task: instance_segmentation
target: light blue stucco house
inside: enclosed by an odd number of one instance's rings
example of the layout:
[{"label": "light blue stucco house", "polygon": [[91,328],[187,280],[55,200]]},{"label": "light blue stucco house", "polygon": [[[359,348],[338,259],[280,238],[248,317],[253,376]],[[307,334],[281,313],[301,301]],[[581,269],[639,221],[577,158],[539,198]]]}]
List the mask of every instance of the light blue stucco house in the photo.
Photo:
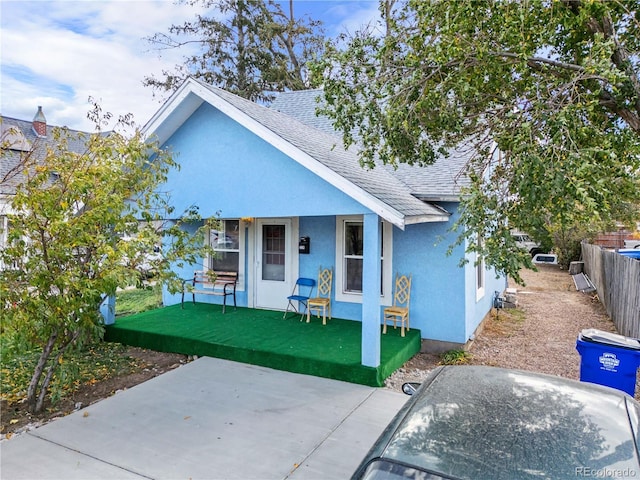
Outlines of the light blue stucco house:
[{"label": "light blue stucco house", "polygon": [[[216,259],[202,259],[202,264],[179,273],[186,278],[197,268],[239,271],[237,305],[260,309],[284,310],[297,277],[317,278],[320,266],[333,267],[332,317],[362,322],[362,365],[379,365],[382,308],[392,302],[394,274],[412,274],[410,325],[421,332],[423,349],[444,350],[467,343],[491,308],[495,291],[503,292],[507,282],[473,258],[463,267],[458,266],[465,249],[460,247],[449,256],[445,252],[456,236],[449,231],[458,216],[459,189],[465,177],[459,174],[468,157],[461,151],[425,169],[403,165],[396,170],[383,166],[367,171],[359,165],[355,150],[346,150],[326,119],[315,117],[317,91],[282,93],[270,107],[265,107],[190,78],[167,101],[145,126],[145,133],[173,152],[182,169],[171,174],[164,188],[170,193],[177,212],[196,204],[204,218],[218,215],[223,221],[221,230],[210,232],[210,242],[217,251]],[[180,296],[163,292],[164,305],[180,303]],[[309,253],[300,253],[300,241],[308,238]],[[221,302],[220,297],[206,295],[196,301]]]}]

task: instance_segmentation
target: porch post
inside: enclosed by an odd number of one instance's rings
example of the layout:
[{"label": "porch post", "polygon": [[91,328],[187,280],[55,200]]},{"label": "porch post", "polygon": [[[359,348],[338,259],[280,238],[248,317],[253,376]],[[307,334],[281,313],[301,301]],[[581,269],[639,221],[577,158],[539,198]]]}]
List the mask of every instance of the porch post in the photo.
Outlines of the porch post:
[{"label": "porch post", "polygon": [[103,300],[99,308],[101,316],[102,316],[104,325],[111,325],[115,323],[115,308],[116,300],[115,295],[104,295]]},{"label": "porch post", "polygon": [[380,365],[380,347],[381,337],[380,308],[380,282],[381,277],[380,254],[380,224],[378,214],[365,214],[363,224],[363,240],[362,305],[362,328],[361,363],[366,366],[376,367]]}]

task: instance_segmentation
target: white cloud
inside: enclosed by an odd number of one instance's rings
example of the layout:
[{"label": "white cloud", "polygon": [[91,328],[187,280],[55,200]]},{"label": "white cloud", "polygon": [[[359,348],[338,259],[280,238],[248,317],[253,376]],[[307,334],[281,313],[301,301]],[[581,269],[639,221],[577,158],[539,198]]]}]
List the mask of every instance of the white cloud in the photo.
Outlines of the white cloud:
[{"label": "white cloud", "polygon": [[326,15],[330,15],[336,19],[341,19],[336,24],[332,32],[326,32],[331,36],[341,33],[347,32],[352,34],[365,28],[370,25],[373,26],[380,17],[378,1],[366,1],[348,2],[336,2],[333,6],[331,2],[327,2],[330,6]]},{"label": "white cloud", "polygon": [[161,58],[144,38],[167,29],[173,23],[178,23],[194,16],[194,8],[165,1],[140,1],[87,2],[83,1],[49,2],[2,2],[2,35],[1,110],[3,115],[31,120],[38,106],[42,104],[48,123],[91,131],[92,125],[86,118],[89,96],[99,100],[104,110],[117,115],[133,113],[137,123],[145,123],[158,107],[158,101],[153,99],[153,92],[142,85],[143,77],[153,74],[160,75],[163,69],[170,69],[182,59],[183,52],[164,51]]},{"label": "white cloud", "polygon": [[[162,70],[171,70],[182,61],[187,52],[175,49],[159,51],[144,39],[158,32],[166,33],[170,26],[192,19],[201,8],[182,3],[177,5],[170,0],[93,0],[41,1],[1,0],[0,31],[1,54],[0,63],[0,112],[6,116],[29,120],[35,115],[38,105],[42,106],[49,124],[90,131],[94,126],[85,118],[89,109],[88,98],[92,97],[99,101],[103,110],[117,116],[133,112],[136,123],[145,124],[159,107],[159,98],[154,99],[152,88],[142,86],[143,78],[152,75],[162,77]],[[377,1],[334,1],[297,3],[296,14],[307,12],[326,21],[326,35],[333,36],[344,28],[353,32],[378,16]]]}]

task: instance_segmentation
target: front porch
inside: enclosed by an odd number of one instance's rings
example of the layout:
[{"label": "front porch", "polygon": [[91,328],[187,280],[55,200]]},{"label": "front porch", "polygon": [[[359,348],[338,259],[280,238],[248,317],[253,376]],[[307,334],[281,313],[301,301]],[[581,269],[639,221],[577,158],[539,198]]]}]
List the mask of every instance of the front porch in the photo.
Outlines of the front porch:
[{"label": "front porch", "polygon": [[327,320],[327,325],[322,325],[322,320],[312,316],[311,323],[302,322],[299,315],[289,314],[286,320],[282,318],[284,312],[275,311],[228,307],[224,315],[219,305],[185,302],[184,309],[176,305],[118,318],[115,324],[106,327],[105,340],[161,351],[220,358],[287,371],[329,378],[371,386],[384,386],[384,380],[420,350],[420,331],[413,329],[407,332],[405,337],[400,337],[400,329],[388,328],[388,333],[381,336],[381,364],[376,368],[361,365],[361,350],[362,328],[361,322],[337,319]]}]

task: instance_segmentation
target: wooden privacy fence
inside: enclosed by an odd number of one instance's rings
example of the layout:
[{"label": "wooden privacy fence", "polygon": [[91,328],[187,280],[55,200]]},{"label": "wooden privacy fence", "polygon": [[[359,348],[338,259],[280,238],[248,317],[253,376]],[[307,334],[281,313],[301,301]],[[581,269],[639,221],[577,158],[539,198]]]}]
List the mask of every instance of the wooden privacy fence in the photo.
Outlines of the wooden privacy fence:
[{"label": "wooden privacy fence", "polygon": [[596,287],[599,298],[620,334],[640,339],[640,261],[597,246],[592,245],[582,242],[582,252],[585,272]]}]

